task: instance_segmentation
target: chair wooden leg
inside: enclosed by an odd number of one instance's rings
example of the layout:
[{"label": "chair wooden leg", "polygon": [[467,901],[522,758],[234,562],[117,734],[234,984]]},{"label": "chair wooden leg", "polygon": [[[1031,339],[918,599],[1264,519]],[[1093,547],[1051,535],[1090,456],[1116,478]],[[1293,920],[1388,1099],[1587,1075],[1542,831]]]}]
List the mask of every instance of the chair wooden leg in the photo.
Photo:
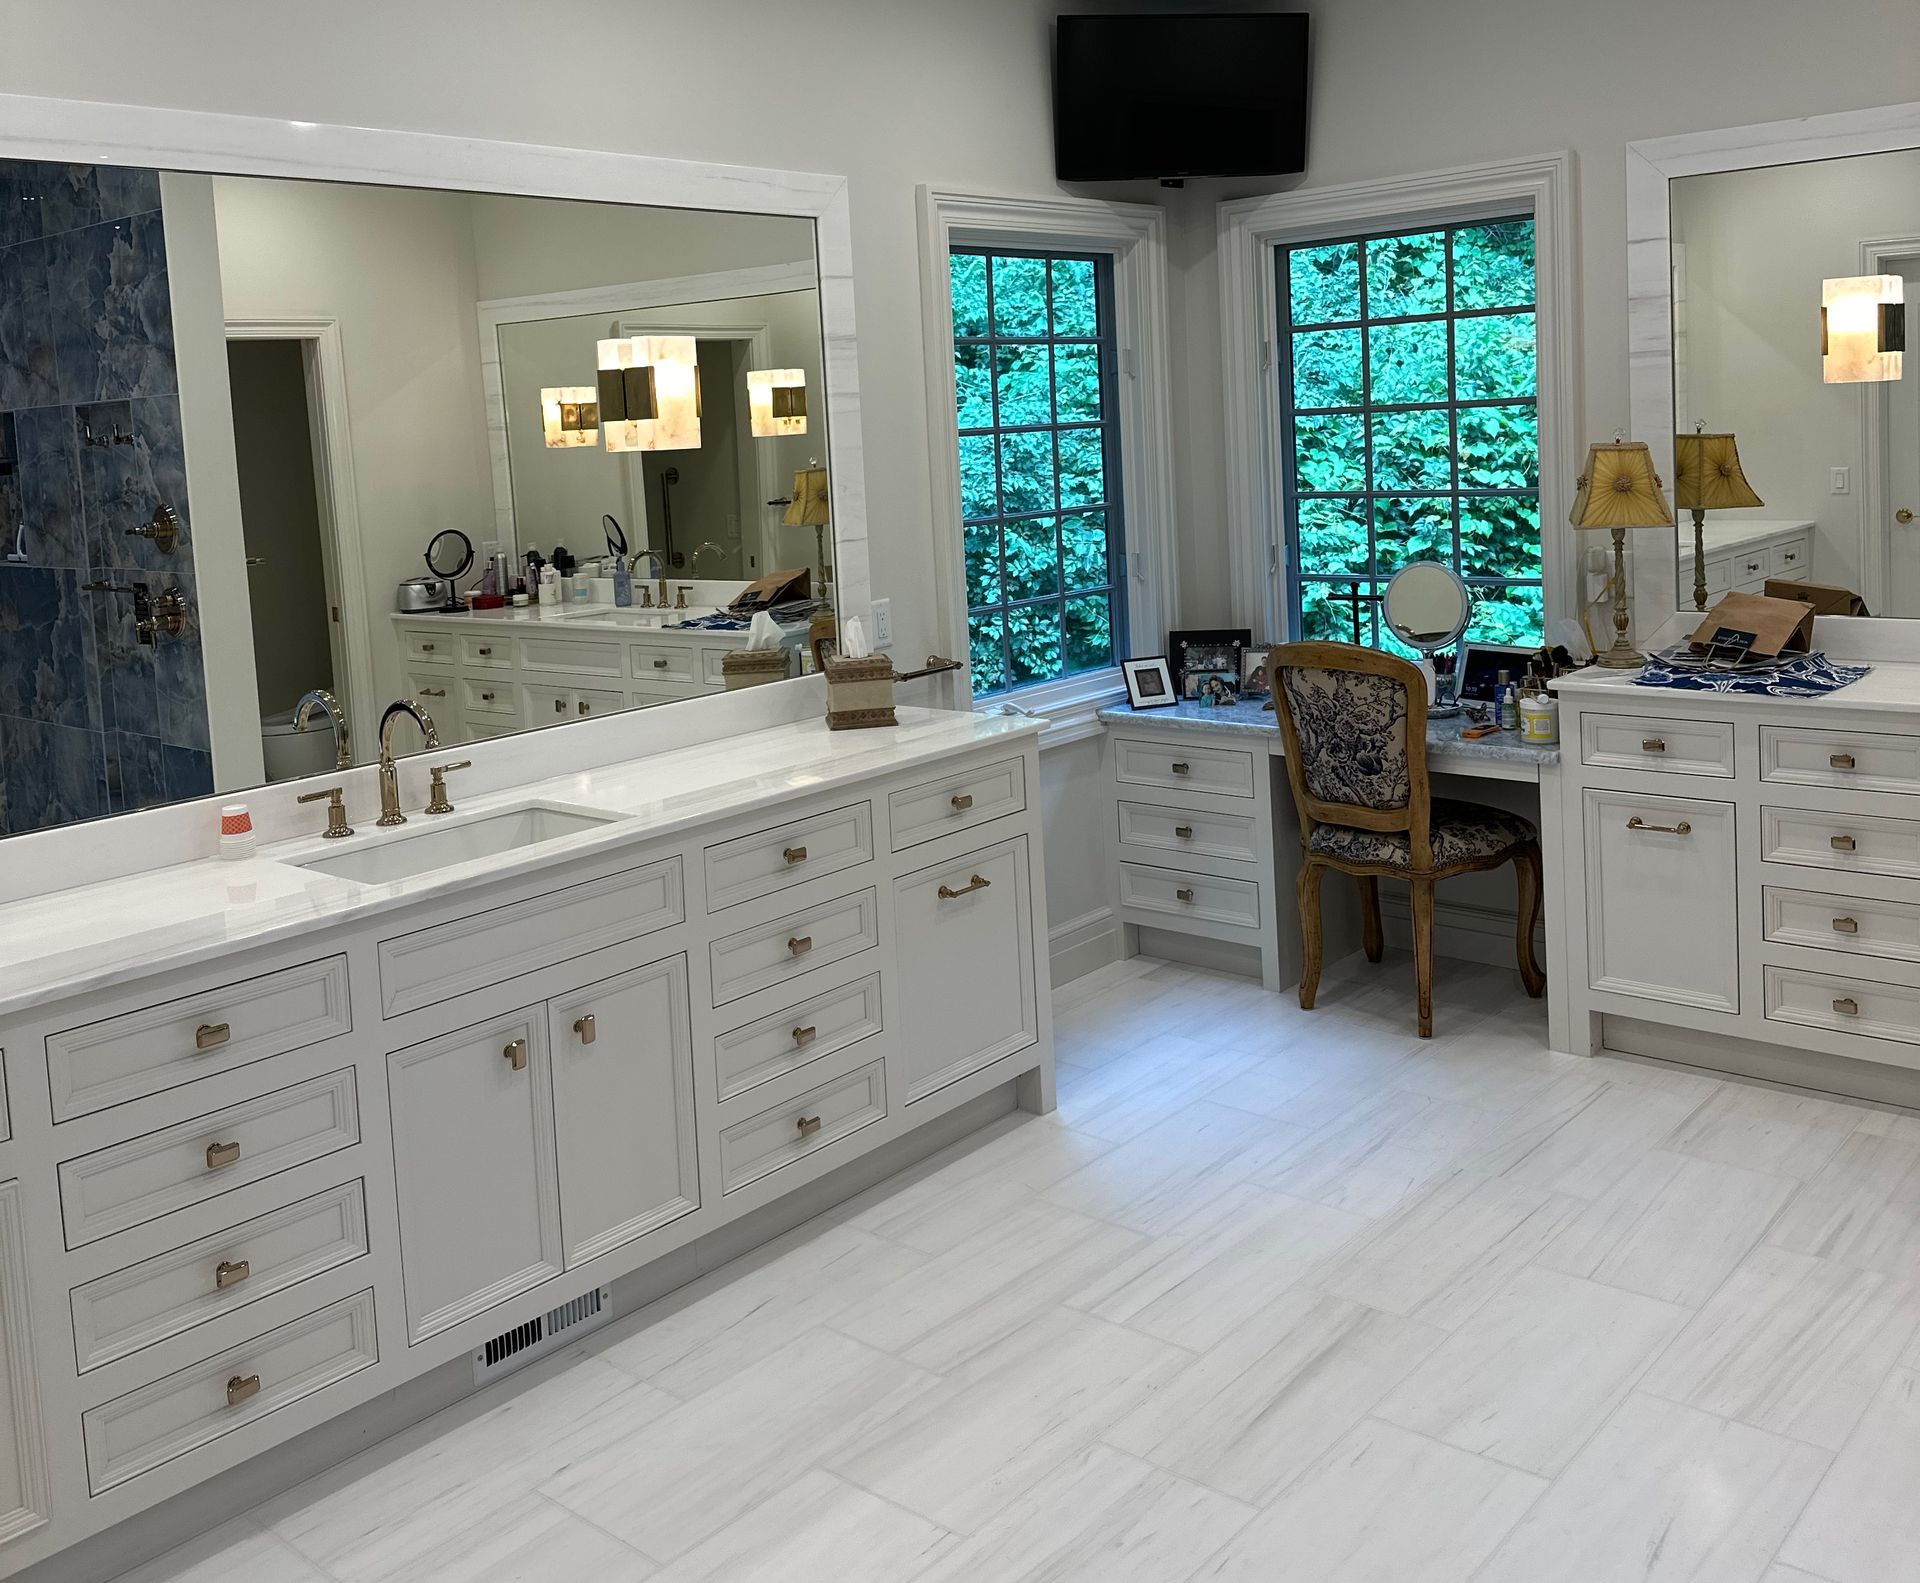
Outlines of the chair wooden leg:
[{"label": "chair wooden leg", "polygon": [[1528,841],[1516,853],[1514,859],[1518,887],[1517,910],[1517,955],[1519,968],[1528,996],[1540,999],[1546,986],[1546,976],[1537,959],[1534,944],[1534,934],[1542,909],[1542,858],[1539,845]]},{"label": "chair wooden leg", "polygon": [[1423,1038],[1432,1036],[1433,933],[1434,884],[1431,880],[1414,879],[1411,884],[1413,939],[1418,997],[1418,1035]]},{"label": "chair wooden leg", "polygon": [[1321,881],[1323,872],[1321,865],[1307,858],[1302,864],[1297,881],[1302,943],[1302,973],[1299,985],[1299,1003],[1302,1009],[1312,1009],[1315,1003],[1322,959]]},{"label": "chair wooden leg", "polygon": [[1363,922],[1363,943],[1366,956],[1370,962],[1378,963],[1383,959],[1384,945],[1377,875],[1355,876],[1361,895]]}]

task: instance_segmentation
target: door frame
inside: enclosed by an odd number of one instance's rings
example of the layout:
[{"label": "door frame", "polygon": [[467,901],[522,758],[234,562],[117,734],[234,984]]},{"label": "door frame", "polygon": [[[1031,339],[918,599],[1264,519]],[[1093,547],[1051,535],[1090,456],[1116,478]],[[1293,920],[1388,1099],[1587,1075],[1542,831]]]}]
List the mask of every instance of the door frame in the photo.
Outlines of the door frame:
[{"label": "door frame", "polygon": [[[1887,523],[1892,505],[1888,482],[1891,451],[1889,444],[1890,385],[1883,382],[1865,382],[1860,385],[1862,483],[1857,564],[1861,569],[1861,596],[1875,616],[1888,616],[1887,595],[1892,579],[1893,534],[1881,532],[1876,543],[1875,528]],[[1888,274],[1887,263],[1896,258],[1920,258],[1920,234],[1869,239],[1860,244],[1861,275]]]}]

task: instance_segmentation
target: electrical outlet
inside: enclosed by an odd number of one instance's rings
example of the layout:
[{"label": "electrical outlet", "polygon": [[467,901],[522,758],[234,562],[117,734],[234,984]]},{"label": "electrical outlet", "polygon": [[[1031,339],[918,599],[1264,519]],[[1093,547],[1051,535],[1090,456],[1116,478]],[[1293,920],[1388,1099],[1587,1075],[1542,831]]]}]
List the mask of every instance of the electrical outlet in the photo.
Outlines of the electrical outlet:
[{"label": "electrical outlet", "polygon": [[1850,491],[1850,469],[1846,467],[1832,467],[1830,471],[1830,493],[1834,495],[1847,495]]},{"label": "electrical outlet", "polygon": [[872,646],[877,652],[891,647],[893,639],[890,598],[872,600],[871,607]]}]

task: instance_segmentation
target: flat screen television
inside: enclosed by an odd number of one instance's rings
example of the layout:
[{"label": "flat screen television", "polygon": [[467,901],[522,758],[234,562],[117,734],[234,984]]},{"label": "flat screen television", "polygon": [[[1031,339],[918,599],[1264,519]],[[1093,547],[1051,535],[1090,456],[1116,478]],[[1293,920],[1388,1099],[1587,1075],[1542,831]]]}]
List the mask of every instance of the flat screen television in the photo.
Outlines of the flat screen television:
[{"label": "flat screen television", "polygon": [[1054,86],[1056,175],[1064,182],[1290,174],[1305,170],[1308,65],[1308,16],[1304,13],[1243,13],[1159,15],[1076,14],[1057,17]]}]

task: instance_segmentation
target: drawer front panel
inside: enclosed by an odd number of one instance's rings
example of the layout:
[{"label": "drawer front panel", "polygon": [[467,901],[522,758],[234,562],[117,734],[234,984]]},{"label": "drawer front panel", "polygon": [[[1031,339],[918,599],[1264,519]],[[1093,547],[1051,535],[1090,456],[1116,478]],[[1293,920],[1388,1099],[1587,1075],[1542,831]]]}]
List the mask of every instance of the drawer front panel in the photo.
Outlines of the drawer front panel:
[{"label": "drawer front panel", "polygon": [[1783,783],[1877,792],[1920,793],[1920,738],[1813,730],[1803,728],[1762,726],[1760,732],[1762,779]]},{"label": "drawer front panel", "polygon": [[672,858],[380,942],[379,949],[383,1015],[389,1017],[451,999],[472,990],[682,922],[685,915],[680,859]]},{"label": "drawer front panel", "polygon": [[423,706],[438,728],[453,725],[459,720],[459,684],[452,675],[416,675],[409,679],[409,694]]},{"label": "drawer front panel", "polygon": [[871,973],[853,982],[716,1037],[714,1054],[717,1095],[724,1101],[883,1030],[880,974]]},{"label": "drawer front panel", "polygon": [[1738,1011],[1735,806],[1728,803],[1588,789],[1584,794],[1589,983],[1593,989],[1727,1012]]},{"label": "drawer front panel", "polygon": [[633,678],[642,681],[689,683],[695,680],[699,651],[690,645],[675,643],[638,643],[629,645]]},{"label": "drawer front panel", "polygon": [[1828,814],[1812,811],[1768,807],[1761,810],[1762,855],[1766,861],[1847,872],[1856,872],[1920,879],[1920,822],[1875,816]]},{"label": "drawer front panel", "polygon": [[1114,744],[1116,778],[1119,782],[1252,798],[1255,790],[1255,754],[1249,751],[1116,737]]},{"label": "drawer front panel", "polygon": [[360,1139],[354,1072],[348,1068],[64,1162],[58,1167],[62,1213],[69,1247],[76,1247],[350,1146]]},{"label": "drawer front panel", "polygon": [[1920,962],[1920,907],[1909,903],[1827,894],[1767,885],[1763,903],[1765,939],[1774,942],[1859,955]]},{"label": "drawer front panel", "polygon": [[705,647],[700,650],[701,660],[701,679],[704,686],[710,689],[724,689],[725,684],[724,665],[725,656],[732,650],[724,647]]},{"label": "drawer front panel", "polygon": [[529,725],[541,725],[554,723],[571,718],[572,688],[542,684],[528,684],[523,688]]},{"label": "drawer front panel", "polygon": [[572,694],[572,713],[574,718],[588,717],[620,712],[629,706],[626,692],[601,689],[575,689]]},{"label": "drawer front panel", "polygon": [[870,888],[726,937],[709,946],[713,1005],[719,1006],[878,944],[876,892]]},{"label": "drawer front panel", "polygon": [[363,1184],[358,1179],[75,1288],[70,1295],[77,1367],[83,1373],[351,1261],[369,1251]]},{"label": "drawer front panel", "polygon": [[864,802],[832,810],[707,847],[704,856],[708,911],[716,911],[811,879],[857,866],[873,858],[872,805]]},{"label": "drawer front panel", "polygon": [[1757,591],[1767,578],[1769,565],[1769,552],[1765,548],[1754,550],[1735,551],[1731,560],[1731,574],[1734,585],[1739,588]]},{"label": "drawer front panel", "polygon": [[460,684],[460,694],[463,710],[469,715],[485,714],[510,718],[515,715],[517,706],[515,691],[509,680],[491,677],[479,678],[463,678]]},{"label": "drawer front panel", "polygon": [[883,1061],[875,1061],[784,1105],[721,1131],[720,1142],[723,1192],[731,1192],[884,1118],[887,1104]]},{"label": "drawer front panel", "polygon": [[334,956],[50,1035],[46,1041],[53,1116],[57,1123],[338,1036],[351,1031],[346,957]]},{"label": "drawer front panel", "polygon": [[536,636],[527,636],[520,639],[520,659],[522,668],[528,672],[557,673],[624,679],[626,671],[621,642],[613,638],[597,641]]},{"label": "drawer front panel", "polygon": [[1177,853],[1238,861],[1253,861],[1257,852],[1255,822],[1250,815],[1226,814],[1123,801],[1118,804],[1119,837],[1123,845],[1162,854],[1154,859],[1159,862],[1177,861]]},{"label": "drawer front panel", "polygon": [[1786,1022],[1908,1044],[1920,1044],[1920,989],[1769,965],[1764,968],[1766,1016],[1770,1021]]},{"label": "drawer front panel", "polygon": [[1259,887],[1254,881],[1187,873],[1124,862],[1120,865],[1122,905],[1181,918],[1253,929],[1260,928]]},{"label": "drawer front panel", "polygon": [[412,667],[431,666],[452,666],[457,650],[457,640],[451,629],[429,633],[411,630],[406,633],[404,643],[407,664]]},{"label": "drawer front panel", "polygon": [[1770,575],[1792,578],[1803,578],[1807,575],[1809,558],[1807,541],[1803,538],[1796,538],[1771,546],[1768,553]]},{"label": "drawer front panel", "polygon": [[1015,758],[960,772],[925,785],[890,793],[888,802],[892,850],[899,851],[925,841],[1026,809],[1026,792],[1023,760]]},{"label": "drawer front panel", "polygon": [[462,635],[459,642],[459,653],[462,666],[471,669],[511,669],[513,662],[512,640],[508,636],[488,634],[483,636]]},{"label": "drawer front panel", "polygon": [[1582,763],[1598,767],[1623,768],[1730,778],[1735,774],[1733,731],[1731,723],[1636,716],[1585,715],[1581,719]]},{"label": "drawer front panel", "polygon": [[273,1330],[251,1342],[87,1411],[81,1416],[90,1488],[97,1495],[372,1366],[377,1360],[373,1294],[369,1289]]}]

